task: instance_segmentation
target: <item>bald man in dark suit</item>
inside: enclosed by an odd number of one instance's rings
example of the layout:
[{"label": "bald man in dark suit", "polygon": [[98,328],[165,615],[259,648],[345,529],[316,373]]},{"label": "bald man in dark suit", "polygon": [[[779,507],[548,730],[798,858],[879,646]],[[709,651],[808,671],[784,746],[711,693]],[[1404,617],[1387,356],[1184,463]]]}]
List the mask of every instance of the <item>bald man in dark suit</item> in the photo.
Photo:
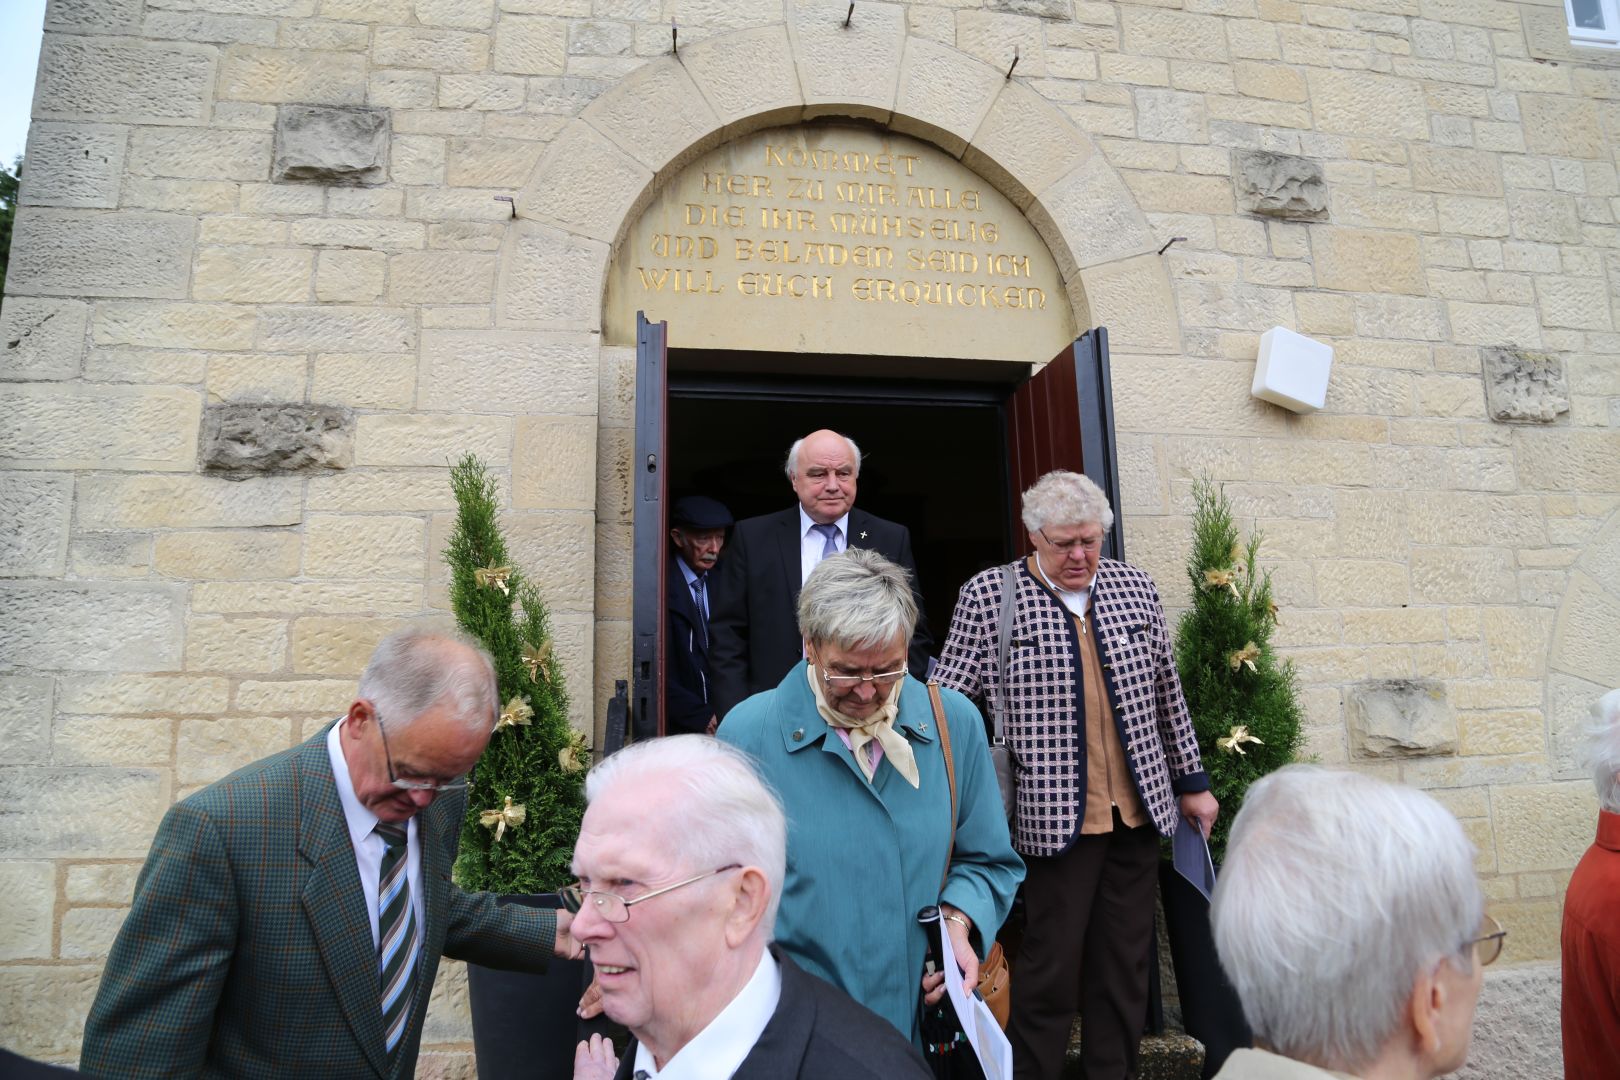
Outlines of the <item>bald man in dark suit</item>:
[{"label": "bald man in dark suit", "polygon": [[822,558],[853,546],[875,550],[908,571],[920,614],[907,656],[912,674],[925,677],[931,644],[916,583],[916,569],[908,528],[854,508],[861,455],[852,439],[831,430],[819,430],[794,443],[787,458],[786,471],[799,503],[788,509],[738,522],[721,565],[717,604],[712,605],[710,659],[711,701],[722,721],[727,711],[751,695],[777,686],[788,669],[803,657],[803,644],[797,628],[796,606],[803,582]]}]

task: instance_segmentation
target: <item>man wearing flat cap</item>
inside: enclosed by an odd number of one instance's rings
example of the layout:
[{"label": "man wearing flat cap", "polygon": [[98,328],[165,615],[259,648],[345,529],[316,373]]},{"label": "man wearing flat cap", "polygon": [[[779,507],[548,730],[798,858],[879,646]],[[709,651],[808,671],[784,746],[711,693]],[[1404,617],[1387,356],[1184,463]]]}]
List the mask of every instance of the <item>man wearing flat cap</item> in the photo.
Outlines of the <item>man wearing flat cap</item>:
[{"label": "man wearing flat cap", "polygon": [[711,699],[709,672],[709,617],[714,605],[715,567],[733,519],[727,508],[716,499],[694,494],[677,500],[672,511],[670,537],[672,547],[666,579],[668,619],[665,672],[666,716],[668,733],[713,733],[718,721]]}]

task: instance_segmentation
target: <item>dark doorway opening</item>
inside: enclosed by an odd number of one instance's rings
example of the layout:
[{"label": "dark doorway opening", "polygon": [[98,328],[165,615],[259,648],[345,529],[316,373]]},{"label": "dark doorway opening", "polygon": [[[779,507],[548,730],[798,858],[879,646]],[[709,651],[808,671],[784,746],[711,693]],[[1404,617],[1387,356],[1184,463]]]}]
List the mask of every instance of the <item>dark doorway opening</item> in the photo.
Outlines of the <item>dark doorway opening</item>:
[{"label": "dark doorway opening", "polygon": [[[863,450],[856,505],[910,528],[925,608],[936,651],[943,643],[960,585],[981,569],[1010,559],[1016,549],[1010,530],[1004,406],[1012,384],[1028,376],[1025,365],[963,366],[932,364],[931,378],[894,378],[882,358],[861,357],[857,366],[837,357],[749,356],[673,350],[669,354],[667,489],[671,500],[685,494],[705,494],[723,500],[737,519],[784,509],[795,500],[783,468],[791,441],[826,426],[851,436]],[[804,372],[783,373],[783,360]],[[904,362],[914,372],[916,359]]]}]

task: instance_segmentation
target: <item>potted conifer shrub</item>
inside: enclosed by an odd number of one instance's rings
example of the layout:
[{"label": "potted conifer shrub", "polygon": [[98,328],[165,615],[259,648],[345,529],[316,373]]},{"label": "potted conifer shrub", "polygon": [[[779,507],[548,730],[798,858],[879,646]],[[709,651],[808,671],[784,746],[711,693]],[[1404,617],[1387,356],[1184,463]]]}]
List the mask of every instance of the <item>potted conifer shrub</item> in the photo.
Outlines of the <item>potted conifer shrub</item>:
[{"label": "potted conifer shrub", "polygon": [[[1221,812],[1210,839],[1211,859],[1220,866],[1231,824],[1249,787],[1256,779],[1297,758],[1302,736],[1296,677],[1291,665],[1275,656],[1269,641],[1279,620],[1269,573],[1258,568],[1261,534],[1241,540],[1228,499],[1211,481],[1203,479],[1194,484],[1193,542],[1187,565],[1192,587],[1192,604],[1179,621],[1175,645],[1176,663],[1202,755]],[[1238,1001],[1219,966],[1210,929],[1208,902],[1165,862],[1161,866],[1161,892],[1186,1031],[1205,1044],[1204,1077],[1213,1076],[1232,1049],[1252,1041]]]},{"label": "potted conifer shrub", "polygon": [[[459,628],[481,642],[493,658],[502,708],[496,728],[470,779],[454,879],[465,890],[501,893],[501,902],[558,907],[557,890],[571,881],[571,857],[585,807],[583,778],[590,757],[584,737],[567,722],[568,698],[553,646],[547,610],[535,585],[511,561],[499,524],[495,482],[482,462],[469,454],[450,470],[458,516],[444,556],[450,568],[450,599]],[[480,1080],[572,1076],[573,1047],[579,1035],[575,1008],[589,978],[584,962],[556,960],[545,974],[509,972],[469,965],[469,989]]]}]

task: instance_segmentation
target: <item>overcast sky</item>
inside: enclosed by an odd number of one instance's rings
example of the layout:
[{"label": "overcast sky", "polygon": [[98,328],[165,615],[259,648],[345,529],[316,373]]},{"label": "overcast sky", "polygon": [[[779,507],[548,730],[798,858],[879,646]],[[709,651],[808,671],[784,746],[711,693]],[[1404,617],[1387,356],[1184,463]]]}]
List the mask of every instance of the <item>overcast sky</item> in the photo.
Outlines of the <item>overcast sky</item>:
[{"label": "overcast sky", "polygon": [[0,158],[8,167],[24,150],[30,114],[46,0],[0,0]]}]

